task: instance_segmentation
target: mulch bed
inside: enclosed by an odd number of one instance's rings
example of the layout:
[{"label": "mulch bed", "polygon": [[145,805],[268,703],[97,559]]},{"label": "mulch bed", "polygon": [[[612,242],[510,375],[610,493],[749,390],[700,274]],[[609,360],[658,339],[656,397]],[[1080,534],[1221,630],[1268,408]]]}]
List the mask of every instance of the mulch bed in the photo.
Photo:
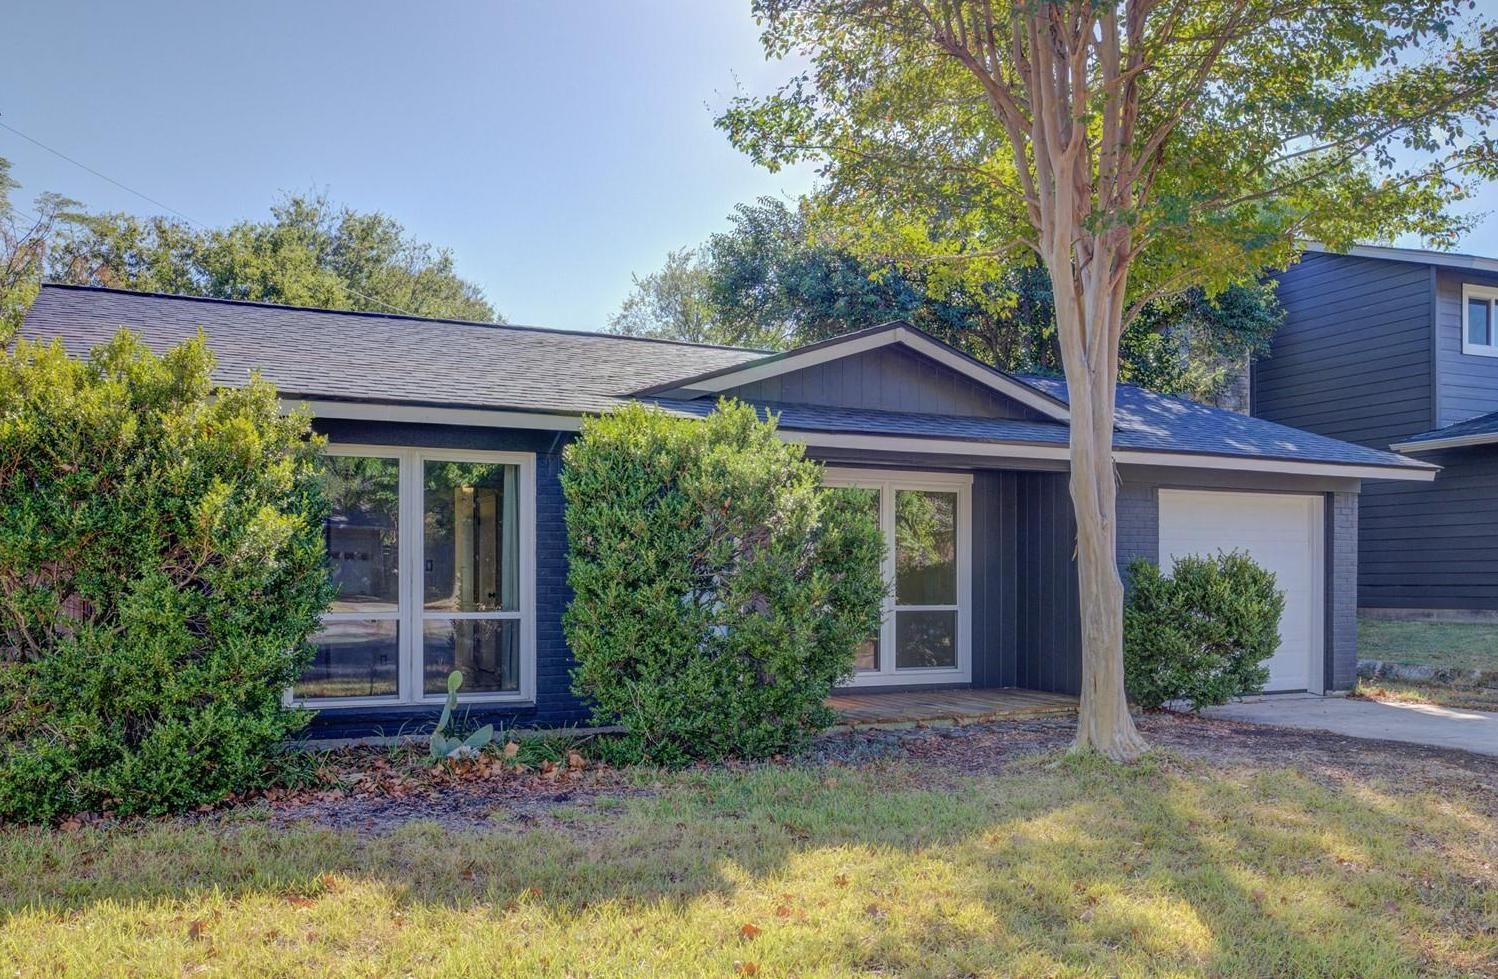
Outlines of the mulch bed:
[{"label": "mulch bed", "polygon": [[[566,828],[569,833],[589,832],[590,822],[575,817],[597,807],[599,800],[651,795],[662,787],[642,782],[640,775],[594,764],[574,753],[569,764],[518,765],[504,757],[487,756],[479,762],[435,767],[414,752],[405,756],[368,748],[334,752],[319,772],[320,787],[271,791],[254,800],[268,806],[271,825],[308,822],[365,834],[382,834],[414,821],[434,822],[448,829],[522,830],[545,827]],[[1376,778],[1405,792],[1470,786],[1498,812],[1498,760],[1462,752],[1161,712],[1142,716],[1139,727],[1151,744],[1171,759],[1199,759],[1218,769],[1288,767],[1331,785]],[[777,763],[822,766],[854,766],[909,762],[914,783],[940,789],[965,777],[1003,774],[1021,760],[1065,750],[1073,737],[1074,723],[1066,719],[1035,719],[964,726],[842,733],[821,737],[800,757]]]}]

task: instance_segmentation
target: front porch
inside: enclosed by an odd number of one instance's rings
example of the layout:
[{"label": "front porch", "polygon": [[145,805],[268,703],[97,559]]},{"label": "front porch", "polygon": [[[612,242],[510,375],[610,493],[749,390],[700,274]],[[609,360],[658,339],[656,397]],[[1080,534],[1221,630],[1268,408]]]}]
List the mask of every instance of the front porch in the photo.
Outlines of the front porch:
[{"label": "front porch", "polygon": [[956,688],[918,691],[839,691],[829,698],[828,704],[838,713],[840,729],[879,728],[976,724],[989,721],[1072,716],[1077,710],[1077,698],[1069,695],[1017,688],[999,688],[985,689]]}]

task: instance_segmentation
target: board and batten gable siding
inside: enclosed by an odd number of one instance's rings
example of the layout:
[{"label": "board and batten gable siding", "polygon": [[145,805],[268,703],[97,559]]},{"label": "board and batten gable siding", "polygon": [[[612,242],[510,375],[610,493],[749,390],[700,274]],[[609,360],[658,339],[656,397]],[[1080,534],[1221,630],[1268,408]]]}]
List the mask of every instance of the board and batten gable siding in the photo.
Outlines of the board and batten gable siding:
[{"label": "board and batten gable siding", "polygon": [[1437,418],[1431,428],[1441,428],[1498,410],[1498,358],[1462,352],[1462,288],[1465,283],[1498,287],[1498,273],[1436,267],[1436,376]]},{"label": "board and batten gable siding", "polygon": [[1368,608],[1498,610],[1498,444],[1420,453],[1419,458],[1444,467],[1431,483],[1372,484],[1362,497],[1360,604]]},{"label": "board and batten gable siding", "polygon": [[947,367],[909,350],[889,345],[725,390],[722,394],[752,402],[798,404],[944,415],[1043,420],[1041,413],[1001,395]]},{"label": "board and batten gable siding", "polygon": [[1383,450],[1398,439],[1434,428],[1432,296],[1434,274],[1430,265],[1312,252],[1278,276],[1278,296],[1286,311],[1285,321],[1274,337],[1270,354],[1255,364],[1252,373],[1252,406],[1254,416]]}]

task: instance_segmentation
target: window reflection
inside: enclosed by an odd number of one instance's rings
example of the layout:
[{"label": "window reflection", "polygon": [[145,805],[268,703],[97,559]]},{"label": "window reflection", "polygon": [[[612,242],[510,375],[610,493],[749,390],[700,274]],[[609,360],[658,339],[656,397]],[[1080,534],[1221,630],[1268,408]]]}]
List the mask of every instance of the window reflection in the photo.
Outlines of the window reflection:
[{"label": "window reflection", "polygon": [[330,455],[324,459],[323,477],[324,491],[331,508],[325,523],[326,564],[337,593],[330,611],[337,612],[397,611],[399,606],[399,555],[398,530],[399,466],[397,459]]},{"label": "window reflection", "polygon": [[473,611],[515,610],[518,606],[518,469],[515,465],[442,462],[425,463],[424,604],[428,610]]}]

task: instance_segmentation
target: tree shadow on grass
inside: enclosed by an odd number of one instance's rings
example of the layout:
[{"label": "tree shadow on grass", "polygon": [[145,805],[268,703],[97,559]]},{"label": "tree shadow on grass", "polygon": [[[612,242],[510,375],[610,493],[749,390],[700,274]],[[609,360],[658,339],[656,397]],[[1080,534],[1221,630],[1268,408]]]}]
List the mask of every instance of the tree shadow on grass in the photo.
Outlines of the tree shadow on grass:
[{"label": "tree shadow on grass", "polygon": [[573,828],[454,833],[423,823],[374,839],[318,828],[241,823],[163,824],[115,833],[16,831],[0,834],[0,957],[25,951],[62,970],[112,938],[144,965],[176,970],[209,957],[249,975],[291,962],[337,968],[360,960],[375,973],[492,971],[634,973],[752,961],[765,970],[923,974],[1084,974],[1339,975],[1488,974],[1498,955],[1494,820],[1462,799],[1412,795],[1366,785],[1328,787],[1290,771],[1246,767],[1220,771],[1165,755],[1128,770],[1050,755],[1017,763],[1001,776],[932,780],[932,773],[902,761],[854,769],[772,768],[682,776],[656,797],[581,808],[561,819]]}]

